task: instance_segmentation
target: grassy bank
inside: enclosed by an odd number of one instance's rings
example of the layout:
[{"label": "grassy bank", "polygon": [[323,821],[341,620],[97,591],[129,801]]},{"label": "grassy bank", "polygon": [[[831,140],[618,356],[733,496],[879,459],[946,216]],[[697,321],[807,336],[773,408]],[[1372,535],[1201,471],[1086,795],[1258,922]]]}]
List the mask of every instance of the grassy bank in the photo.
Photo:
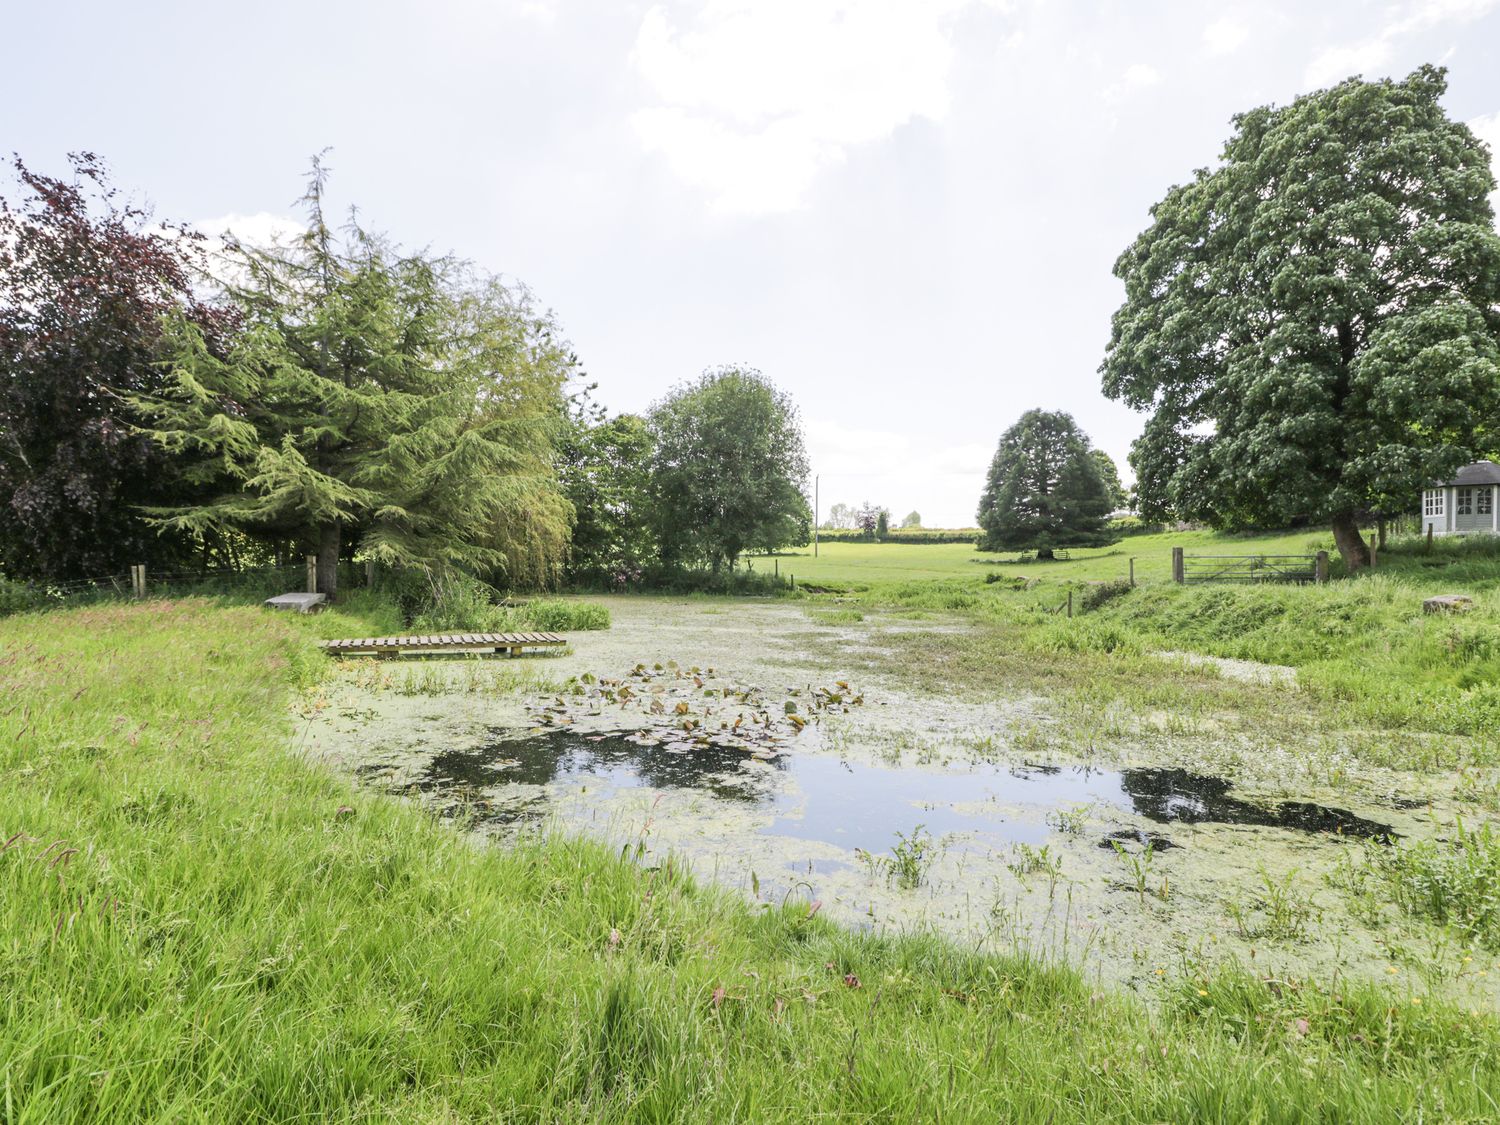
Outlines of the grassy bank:
[{"label": "grassy bank", "polygon": [[[1306,700],[1360,728],[1470,736],[1494,743],[1500,714],[1500,540],[1486,537],[1436,542],[1430,550],[1418,539],[1391,544],[1378,570],[1316,586],[1211,584],[1179,586],[1169,581],[1170,547],[1183,544],[1192,554],[1243,554],[1301,552],[1332,546],[1308,534],[1242,538],[1196,532],[1131,538],[1122,544],[1053,563],[995,561],[948,545],[921,546],[830,544],[816,560],[794,560],[799,569],[814,561],[824,569],[799,580],[829,592],[814,596],[813,613],[849,614],[864,606],[965,614],[980,626],[936,665],[955,674],[939,690],[991,684],[997,676],[1011,683],[1067,687],[1037,679],[1047,670],[1028,655],[1039,653],[1075,664],[1097,656],[1100,700],[1107,703],[1108,685],[1128,686],[1137,656],[1154,652],[1188,652],[1295,667]],[[904,659],[932,664],[947,640],[916,634],[894,641]],[[1469,613],[1425,615],[1422,601],[1435,593],[1464,593],[1474,599]],[[1137,558],[1135,589],[1122,580],[1126,549]],[[1060,613],[1071,593],[1075,614],[1070,621]],[[1064,669],[1061,680],[1076,680],[1075,669]]]},{"label": "grassy bank", "polygon": [[310,634],[366,630],[378,608],[353,605],[311,621],[188,601],[13,616],[0,629],[0,967],[0,1121],[389,1119],[412,1120],[1054,1120],[1491,1120],[1500,1110],[1500,1029],[1491,1017],[1446,1008],[1400,991],[1226,975],[1164,982],[1159,1006],[1098,994],[1070,971],[966,953],[935,939],[877,940],[831,928],[801,905],[763,912],[696,888],[670,867],[648,870],[586,843],[537,840],[509,850],[486,849],[408,805],[370,795],[297,757],[288,695],[324,671]]}]

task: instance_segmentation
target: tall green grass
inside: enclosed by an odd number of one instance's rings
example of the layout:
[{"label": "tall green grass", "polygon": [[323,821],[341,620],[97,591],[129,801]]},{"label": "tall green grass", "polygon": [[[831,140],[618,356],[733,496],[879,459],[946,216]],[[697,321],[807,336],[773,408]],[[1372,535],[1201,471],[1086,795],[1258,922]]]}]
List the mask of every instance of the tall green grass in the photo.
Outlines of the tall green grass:
[{"label": "tall green grass", "polygon": [[397,1120],[402,1121],[1284,1121],[1489,1120],[1500,1111],[1500,1030],[1495,1021],[1373,986],[1323,987],[1227,972],[1191,974],[1150,1008],[1025,957],[986,957],[926,936],[887,941],[826,926],[803,902],[761,910],[695,887],[673,864],[648,869],[587,842],[531,837],[505,849],[485,847],[407,804],[367,793],[298,755],[288,694],[324,672],[309,622],[265,611],[190,602],[23,615],[0,621],[0,1122]]}]

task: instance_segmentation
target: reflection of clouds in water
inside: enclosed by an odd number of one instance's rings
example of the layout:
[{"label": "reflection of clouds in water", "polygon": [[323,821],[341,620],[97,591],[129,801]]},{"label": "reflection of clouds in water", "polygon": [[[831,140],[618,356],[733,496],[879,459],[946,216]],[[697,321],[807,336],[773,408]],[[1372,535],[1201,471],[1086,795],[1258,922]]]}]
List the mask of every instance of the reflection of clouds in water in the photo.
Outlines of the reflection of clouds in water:
[{"label": "reflection of clouds in water", "polygon": [[775,818],[758,832],[882,854],[919,823],[935,835],[973,833],[1007,843],[1041,843],[1052,834],[1043,813],[1084,806],[1134,813],[1158,823],[1225,823],[1379,838],[1391,836],[1390,828],[1340,809],[1296,801],[1264,807],[1231,796],[1228,781],[1174,769],[1125,769],[1031,765],[958,770],[860,765],[820,752],[792,752],[763,763],[732,747],[666,743],[625,731],[605,734],[560,730],[516,738],[495,730],[496,738],[476,751],[450,751],[437,755],[416,783],[424,792],[483,792],[489,804],[479,814],[499,823],[538,819],[549,810],[548,786],[572,782],[598,787],[600,803],[626,790],[690,790],[727,803],[763,810]]}]

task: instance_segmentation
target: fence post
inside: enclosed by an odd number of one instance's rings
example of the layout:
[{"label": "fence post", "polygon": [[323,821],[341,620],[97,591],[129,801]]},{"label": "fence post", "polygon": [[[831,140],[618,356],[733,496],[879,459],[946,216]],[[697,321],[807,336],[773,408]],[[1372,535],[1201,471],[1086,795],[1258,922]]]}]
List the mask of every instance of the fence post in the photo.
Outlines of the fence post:
[{"label": "fence post", "polygon": [[1329,555],[1326,550],[1319,550],[1316,555],[1315,570],[1316,582],[1320,584],[1326,583],[1328,579],[1328,571]]},{"label": "fence post", "polygon": [[1135,558],[1131,557],[1129,560],[1129,585],[1132,587],[1136,586],[1134,570]]},{"label": "fence post", "polygon": [[1370,568],[1373,570],[1377,568],[1378,556],[1378,543],[1372,542],[1370,546]]},{"label": "fence post", "polygon": [[130,566],[133,597],[138,598],[144,598],[146,594],[146,568],[144,564]]},{"label": "fence post", "polygon": [[1067,596],[1067,616],[1070,620],[1073,615],[1073,592],[1069,589]]},{"label": "fence post", "polygon": [[364,565],[366,581],[366,587],[374,587],[375,563],[372,559],[366,561]]},{"label": "fence post", "polygon": [[306,592],[311,593],[318,593],[317,574],[317,555],[308,555],[305,557],[306,565],[307,579]]},{"label": "fence post", "polygon": [[1181,585],[1185,580],[1184,551],[1182,547],[1172,547],[1172,580]]}]

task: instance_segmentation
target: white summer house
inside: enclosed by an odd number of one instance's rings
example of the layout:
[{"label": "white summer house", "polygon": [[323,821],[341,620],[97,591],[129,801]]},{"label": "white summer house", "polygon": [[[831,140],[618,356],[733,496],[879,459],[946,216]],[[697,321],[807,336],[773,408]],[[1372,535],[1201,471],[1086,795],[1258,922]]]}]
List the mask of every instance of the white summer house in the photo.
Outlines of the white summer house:
[{"label": "white summer house", "polygon": [[1500,505],[1497,501],[1497,490],[1500,486],[1500,465],[1484,460],[1462,467],[1452,480],[1425,490],[1423,496],[1422,520],[1423,532],[1435,535],[1461,534],[1481,532],[1500,534]]}]

